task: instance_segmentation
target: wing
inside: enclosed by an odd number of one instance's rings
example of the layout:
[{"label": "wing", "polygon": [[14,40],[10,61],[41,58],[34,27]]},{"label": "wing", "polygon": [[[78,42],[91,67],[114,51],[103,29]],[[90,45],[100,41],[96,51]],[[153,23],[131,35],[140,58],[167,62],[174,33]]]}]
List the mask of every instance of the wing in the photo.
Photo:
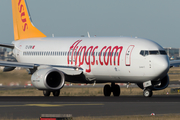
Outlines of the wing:
[{"label": "wing", "polygon": [[0,66],[5,66],[4,70],[3,70],[4,72],[13,70],[14,69],[17,67],[20,67],[33,70],[41,69],[46,68],[55,68],[63,72],[68,75],[78,75],[82,73],[83,71],[83,69],[79,67],[69,66],[52,65],[50,65],[39,64],[27,63],[13,62],[1,61],[0,62]]},{"label": "wing", "polygon": [[0,43],[1,48],[2,47],[5,47],[13,49],[14,47],[14,45],[12,44],[8,44]]},{"label": "wing", "polygon": [[177,65],[180,65],[180,60],[174,60],[170,61],[170,68]]},{"label": "wing", "polygon": [[[28,69],[33,70],[33,71],[39,69],[48,68],[50,67],[55,68],[63,72],[68,75],[78,75],[82,73],[83,71],[83,69],[79,67],[72,66],[68,66],[52,65],[36,64],[30,63],[26,63],[14,62],[0,61],[0,66],[4,66],[4,67],[3,71],[5,72],[13,70],[17,67],[20,67]],[[5,47],[13,49],[14,47],[14,45],[12,44],[8,44],[0,43],[1,48],[2,47]]]}]

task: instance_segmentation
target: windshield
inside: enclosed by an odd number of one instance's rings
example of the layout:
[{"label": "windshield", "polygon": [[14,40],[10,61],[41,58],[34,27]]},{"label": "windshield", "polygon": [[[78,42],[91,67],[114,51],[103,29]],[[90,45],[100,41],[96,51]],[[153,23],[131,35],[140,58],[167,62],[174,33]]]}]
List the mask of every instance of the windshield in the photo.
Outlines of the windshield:
[{"label": "windshield", "polygon": [[167,55],[167,54],[165,50],[149,50],[151,51],[145,50],[141,50],[140,53],[140,55],[144,56],[151,55]]}]

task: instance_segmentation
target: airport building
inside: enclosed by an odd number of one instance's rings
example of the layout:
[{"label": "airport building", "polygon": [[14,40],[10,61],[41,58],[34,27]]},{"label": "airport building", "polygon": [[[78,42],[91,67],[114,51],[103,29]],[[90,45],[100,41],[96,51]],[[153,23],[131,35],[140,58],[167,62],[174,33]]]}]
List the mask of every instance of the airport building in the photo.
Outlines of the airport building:
[{"label": "airport building", "polygon": [[166,50],[167,54],[168,55],[170,60],[179,60],[180,58],[180,48],[176,48],[166,47],[168,48],[163,48]]},{"label": "airport building", "polygon": [[13,54],[12,49],[4,48],[5,47],[0,47],[0,60],[5,61],[10,61],[15,62],[16,60],[13,56]]}]

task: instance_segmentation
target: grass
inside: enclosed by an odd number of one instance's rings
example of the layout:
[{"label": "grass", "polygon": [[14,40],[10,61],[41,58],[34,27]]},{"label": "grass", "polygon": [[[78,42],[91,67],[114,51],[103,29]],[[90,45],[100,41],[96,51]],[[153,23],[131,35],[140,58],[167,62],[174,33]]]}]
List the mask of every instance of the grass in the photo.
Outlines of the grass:
[{"label": "grass", "polygon": [[25,69],[21,69],[23,70],[16,70],[9,72],[4,72],[0,71],[0,83],[4,85],[8,85],[13,82],[14,83],[18,83],[22,85],[24,85],[29,81],[31,80],[31,75],[29,75]]},{"label": "grass", "polygon": [[170,81],[179,81],[180,79],[180,67],[172,67],[174,68],[170,68],[169,73],[168,71],[169,75]]},{"label": "grass", "polygon": [[140,115],[134,116],[136,115],[128,116],[115,116],[109,117],[111,116],[101,117],[76,117],[72,120],[179,120],[180,116],[180,114],[170,114],[168,115],[157,115],[153,116],[147,115]]},{"label": "grass", "polygon": [[180,73],[180,67],[172,67],[171,69],[170,67],[169,73]]},{"label": "grass", "polygon": [[[61,91],[60,96],[104,96],[103,93],[103,88],[69,88],[65,87],[61,89]],[[42,91],[38,90],[34,88],[27,88],[23,89],[19,89],[9,90],[10,89],[6,90],[0,90],[0,96],[43,96],[43,95]],[[143,95],[143,90],[142,90],[139,88],[133,88],[129,87],[131,88],[121,88],[121,95],[126,96],[132,96],[139,95]],[[171,93],[171,88],[165,88],[167,89],[157,91],[153,91],[153,95],[166,95],[168,92],[168,95],[178,94],[180,93]],[[52,94],[51,95],[52,97]]]},{"label": "grass", "polygon": [[[180,116],[180,114],[167,114],[165,115],[157,115],[153,116],[149,115],[132,115],[128,116],[130,115],[124,116],[105,116],[93,117],[89,116],[85,117],[86,116],[77,117],[73,117],[73,120],[179,120]],[[0,120],[39,120],[39,118],[35,119],[14,119],[0,118]]]}]

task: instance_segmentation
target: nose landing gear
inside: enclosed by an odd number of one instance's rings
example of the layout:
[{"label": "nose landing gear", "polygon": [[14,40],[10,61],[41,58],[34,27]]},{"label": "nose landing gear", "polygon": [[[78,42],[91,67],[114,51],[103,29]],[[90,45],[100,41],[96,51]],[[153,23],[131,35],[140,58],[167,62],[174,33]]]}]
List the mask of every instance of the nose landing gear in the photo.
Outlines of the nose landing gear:
[{"label": "nose landing gear", "polygon": [[152,89],[152,85],[151,81],[147,81],[143,83],[144,90],[143,93],[144,97],[152,97],[153,94]]},{"label": "nose landing gear", "polygon": [[149,88],[145,88],[143,92],[144,97],[152,97],[153,93],[151,89]]}]

